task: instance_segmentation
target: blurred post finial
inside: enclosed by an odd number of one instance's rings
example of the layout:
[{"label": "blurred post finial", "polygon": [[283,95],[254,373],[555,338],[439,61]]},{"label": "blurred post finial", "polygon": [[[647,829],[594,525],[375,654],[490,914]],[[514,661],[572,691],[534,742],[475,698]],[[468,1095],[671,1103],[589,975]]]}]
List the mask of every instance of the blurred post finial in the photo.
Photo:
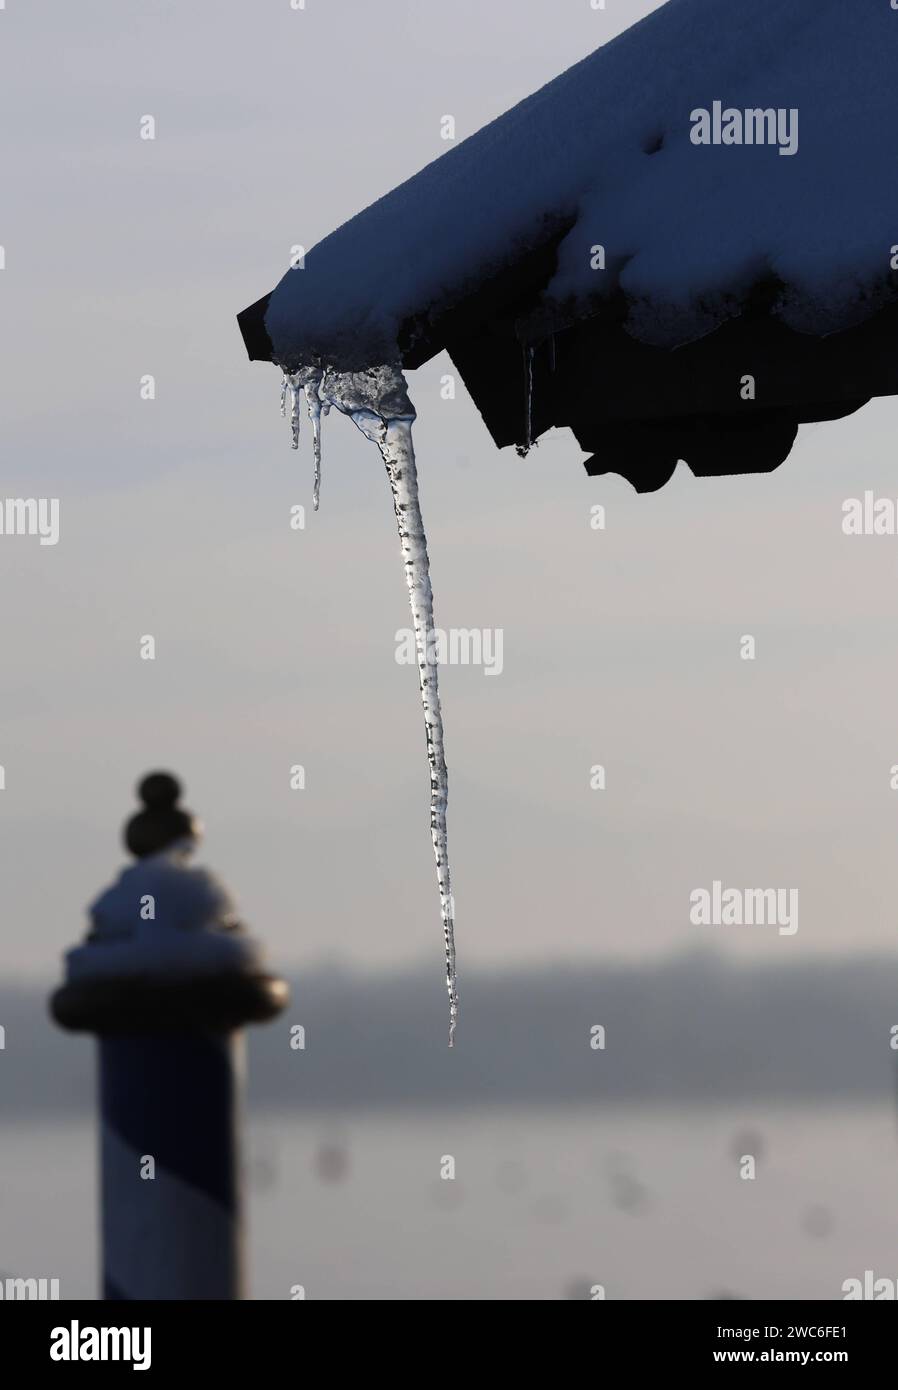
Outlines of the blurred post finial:
[{"label": "blurred post finial", "polygon": [[177,805],[182,793],[181,785],[175,777],[165,772],[155,772],[147,775],[138,783],[137,794],[144,808],[132,816],[125,826],[124,841],[129,851],[136,857],[141,858],[158,852],[178,841],[187,839],[198,843],[201,837],[201,826],[191,813]]}]

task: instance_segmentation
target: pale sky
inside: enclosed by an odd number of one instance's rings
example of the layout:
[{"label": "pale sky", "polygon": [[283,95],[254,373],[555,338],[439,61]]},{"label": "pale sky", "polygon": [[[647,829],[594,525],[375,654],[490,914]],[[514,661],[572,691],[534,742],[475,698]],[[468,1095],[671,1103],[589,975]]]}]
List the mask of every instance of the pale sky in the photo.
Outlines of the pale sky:
[{"label": "pale sky", "polygon": [[[461,139],[655,7],[617,0],[594,12],[586,0],[308,0],[303,12],[283,0],[196,0],[192,3],[9,0],[0,15],[0,118],[5,190],[0,216],[0,367],[4,388],[3,495],[60,498],[60,544],[0,537],[5,606],[0,714],[4,974],[55,974],[59,952],[83,931],[85,906],[125,861],[117,839],[139,774],[159,766],[179,773],[208,832],[202,860],[221,872],[280,965],[329,955],[381,970],[410,959],[443,959],[428,822],[426,758],[415,671],[394,661],[395,632],[410,622],[388,486],[377,451],[343,418],[325,421],[322,512],[311,515],[311,439],[291,453],[275,367],[247,362],[234,315],[277,283],[295,243],[309,245],[443,151],[440,118],[454,114]],[[880,399],[846,421],[806,428],[792,457],[772,476],[695,480],[683,465],[663,492],[638,498],[621,479],[587,479],[573,438],[549,438],[525,460],[496,449],[461,384],[455,401],[441,400],[442,357],[409,377],[439,626],[503,628],[503,675],[455,666],[441,672],[450,784],[449,820],[460,970],[549,958],[655,954],[698,942],[732,951],[800,954],[893,944],[898,802],[888,771],[898,760],[898,537],[844,537],[841,502],[866,490],[898,497],[898,404]],[[799,931],[689,926],[689,891],[717,879],[734,886],[799,888]],[[139,660],[139,637],[156,636],[156,662]],[[290,506],[310,509],[305,531],[290,531]],[[607,766],[607,790],[589,790],[592,764]],[[306,791],[289,790],[291,764],[306,766]],[[740,661],[740,637],[755,635],[757,660]],[[590,529],[593,504],[606,505],[607,530]],[[143,374],[156,376],[156,400],[139,399]],[[138,138],[143,115],[154,115],[156,140]]]}]

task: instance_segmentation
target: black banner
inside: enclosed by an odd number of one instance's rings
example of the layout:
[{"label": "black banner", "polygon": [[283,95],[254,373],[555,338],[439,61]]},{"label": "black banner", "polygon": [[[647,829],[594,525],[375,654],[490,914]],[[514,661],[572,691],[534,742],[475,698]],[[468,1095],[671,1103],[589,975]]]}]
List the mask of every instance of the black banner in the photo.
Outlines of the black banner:
[{"label": "black banner", "polygon": [[[368,1316],[358,1307],[326,1311],[323,1304],[285,1306],[273,1302],[195,1303],[8,1302],[0,1305],[0,1332],[6,1360],[25,1372],[41,1370],[63,1380],[74,1374],[102,1375],[111,1371],[163,1375],[196,1368],[206,1374],[234,1376],[303,1371],[298,1357],[308,1358],[315,1328],[326,1334],[335,1323],[356,1327]],[[771,1365],[835,1366],[854,1373],[881,1364],[895,1342],[895,1311],[858,1302],[768,1302],[762,1303],[608,1302],[566,1325],[574,1336],[583,1329],[591,1339],[599,1335],[602,1364],[622,1363],[635,1374],[651,1370],[715,1372],[733,1366],[764,1368]],[[372,1347],[366,1337],[356,1344],[373,1372]],[[341,1338],[338,1355],[342,1375],[345,1371],[346,1340]],[[453,1358],[443,1331],[442,1355]],[[527,1336],[528,1358],[537,1350]],[[503,1358],[514,1343],[504,1342]],[[319,1356],[326,1353],[326,1345],[318,1344]],[[426,1332],[426,1313],[419,1330]]]}]

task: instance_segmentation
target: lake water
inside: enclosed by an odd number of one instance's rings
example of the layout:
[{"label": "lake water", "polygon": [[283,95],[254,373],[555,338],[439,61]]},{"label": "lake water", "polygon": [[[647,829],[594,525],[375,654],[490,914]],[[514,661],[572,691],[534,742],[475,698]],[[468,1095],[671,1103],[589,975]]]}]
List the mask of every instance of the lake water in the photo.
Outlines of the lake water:
[{"label": "lake water", "polygon": [[[843,1282],[872,1268],[878,1276],[898,1277],[898,1131],[894,1115],[886,1108],[687,1110],[620,1107],[602,1110],[453,1111],[253,1117],[247,1147],[252,1292],[256,1298],[289,1299],[296,1284],[312,1299],[589,1299],[592,1285],[603,1285],[608,1299],[701,1298],[720,1296],[839,1299]],[[92,1123],[8,1126],[0,1139],[0,1271],[61,1279],[62,1297],[95,1297],[97,1264],[95,1137]],[[740,1159],[749,1152],[757,1159],[754,1181],[740,1177]],[[455,1160],[455,1179],[441,1179],[447,1155]]]}]

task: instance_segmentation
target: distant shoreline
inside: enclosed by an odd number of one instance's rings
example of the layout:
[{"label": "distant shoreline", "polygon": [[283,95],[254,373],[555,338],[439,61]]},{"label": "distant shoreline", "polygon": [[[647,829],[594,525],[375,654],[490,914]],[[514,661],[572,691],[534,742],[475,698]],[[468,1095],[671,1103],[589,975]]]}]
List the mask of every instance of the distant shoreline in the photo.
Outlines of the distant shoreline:
[{"label": "distant shoreline", "polygon": [[[251,1031],[249,1097],[254,1111],[543,1106],[549,1108],[638,1103],[815,1103],[826,1099],[862,1103],[878,1098],[893,1106],[898,1095],[898,1052],[891,1050],[891,1029],[898,1024],[898,960],[872,955],[752,964],[691,952],[644,965],[594,963],[465,975],[458,1044],[453,1054],[445,1048],[443,983],[427,968],[368,976],[329,967],[311,969],[292,981],[293,1003],[281,1021]],[[7,1044],[0,1054],[0,1115],[93,1109],[94,1045],[54,1028],[47,1015],[45,993],[33,985],[0,987],[0,1020]],[[305,1030],[305,1049],[290,1048],[290,1028],[299,1022]],[[603,1028],[604,1048],[590,1046],[596,1024]]]}]

